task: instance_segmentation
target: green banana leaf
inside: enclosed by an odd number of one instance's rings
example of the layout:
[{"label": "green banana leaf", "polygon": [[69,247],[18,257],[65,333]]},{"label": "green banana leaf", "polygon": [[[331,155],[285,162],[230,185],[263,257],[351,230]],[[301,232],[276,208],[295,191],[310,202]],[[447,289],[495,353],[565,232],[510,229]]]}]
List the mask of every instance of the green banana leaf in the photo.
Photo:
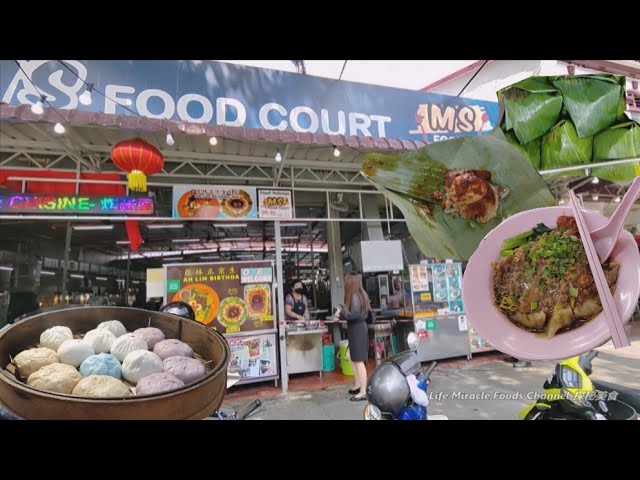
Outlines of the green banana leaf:
[{"label": "green banana leaf", "polygon": [[[541,147],[541,169],[545,170],[585,164],[589,164],[591,160],[592,152],[593,137],[580,139],[577,134],[576,129],[572,122],[568,120],[561,120],[542,138]],[[545,178],[557,176],[577,176],[575,171],[550,175],[545,175]]]},{"label": "green banana leaf", "polygon": [[[484,237],[505,218],[519,212],[535,208],[555,205],[554,197],[543,179],[531,165],[525,155],[509,143],[500,129],[494,129],[490,134],[478,137],[464,137],[430,144],[417,151],[398,155],[365,154],[362,173],[375,187],[400,209],[406,221],[409,231],[423,254],[430,258],[448,258],[468,260]],[[453,217],[445,213],[440,204],[428,200],[428,193],[444,184],[445,171],[466,168],[491,171],[493,183],[507,188],[509,193],[501,199],[497,217],[485,224]]]},{"label": "green banana leaf", "polygon": [[[609,160],[617,160],[640,157],[640,124],[633,121],[628,121],[611,127],[594,136],[593,147],[593,162],[601,162]],[[624,182],[633,180],[636,176],[640,176],[640,164],[637,162],[633,163],[605,167],[593,168],[590,173],[603,179],[615,182]]]},{"label": "green banana leaf", "polygon": [[583,139],[596,134],[607,128],[623,117],[626,109],[626,102],[625,93],[626,81],[624,76],[601,74],[583,75],[553,77],[552,83],[562,94],[564,104],[575,127],[579,138]]},{"label": "green banana leaf", "polygon": [[523,153],[524,153],[533,167],[538,170],[541,168],[541,138],[536,139],[526,144],[520,144],[517,138],[513,132],[509,131],[505,133],[506,140],[512,145]]},{"label": "green banana leaf", "polygon": [[562,95],[549,81],[546,77],[529,77],[498,92],[499,101],[504,105],[505,125],[506,131],[513,130],[520,143],[525,144],[540,137],[546,133],[557,123],[563,104]]}]

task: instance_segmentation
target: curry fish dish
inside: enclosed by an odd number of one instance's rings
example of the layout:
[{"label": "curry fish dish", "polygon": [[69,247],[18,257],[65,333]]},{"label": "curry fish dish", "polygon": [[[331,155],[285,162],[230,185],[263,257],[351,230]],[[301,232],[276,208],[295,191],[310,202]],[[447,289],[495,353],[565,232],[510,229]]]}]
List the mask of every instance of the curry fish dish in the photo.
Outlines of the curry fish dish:
[{"label": "curry fish dish", "polygon": [[[575,220],[572,216],[559,216],[555,229],[550,229],[541,223],[532,230],[506,240],[501,247],[501,260],[493,264],[495,303],[497,307],[512,323],[531,332],[540,333],[549,338],[559,333],[576,328],[596,317],[603,310]],[[619,264],[613,259],[602,265],[609,287],[613,293],[617,279]]]}]

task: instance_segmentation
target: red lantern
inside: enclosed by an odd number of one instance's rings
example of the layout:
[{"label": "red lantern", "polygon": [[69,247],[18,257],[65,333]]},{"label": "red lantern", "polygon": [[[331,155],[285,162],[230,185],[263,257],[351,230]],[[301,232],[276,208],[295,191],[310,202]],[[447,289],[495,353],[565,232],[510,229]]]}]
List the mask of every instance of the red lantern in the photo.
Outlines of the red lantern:
[{"label": "red lantern", "polygon": [[161,171],[164,165],[164,157],[158,149],[141,139],[137,138],[136,139],[128,140],[117,143],[113,148],[111,152],[111,158],[114,164],[121,170],[128,172],[128,185],[130,190],[137,192],[146,192],[147,189],[146,176],[152,175]]}]

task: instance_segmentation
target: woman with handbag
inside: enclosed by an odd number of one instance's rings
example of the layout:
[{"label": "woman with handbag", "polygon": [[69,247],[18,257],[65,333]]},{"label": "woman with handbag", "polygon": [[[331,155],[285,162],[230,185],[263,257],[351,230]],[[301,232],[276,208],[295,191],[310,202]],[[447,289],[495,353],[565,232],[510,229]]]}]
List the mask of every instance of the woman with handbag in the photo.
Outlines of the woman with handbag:
[{"label": "woman with handbag", "polygon": [[362,285],[362,275],[354,273],[350,273],[345,276],[345,295],[344,306],[339,307],[336,314],[341,320],[346,320],[349,345],[348,349],[355,378],[355,387],[348,392],[352,395],[350,401],[359,401],[366,400],[366,393],[367,379],[366,362],[368,358],[368,320],[372,314],[369,298]]}]

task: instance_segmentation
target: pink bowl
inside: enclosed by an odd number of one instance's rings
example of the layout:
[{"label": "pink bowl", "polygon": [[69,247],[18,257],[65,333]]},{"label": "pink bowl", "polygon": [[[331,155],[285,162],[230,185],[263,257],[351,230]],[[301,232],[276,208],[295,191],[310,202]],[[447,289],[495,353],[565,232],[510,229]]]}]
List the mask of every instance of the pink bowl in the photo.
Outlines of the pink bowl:
[{"label": "pink bowl", "polygon": [[[526,211],[510,217],[490,232],[482,241],[468,263],[463,279],[463,299],[468,319],[478,334],[494,346],[497,350],[523,360],[558,360],[582,354],[607,342],[612,338],[603,313],[588,323],[570,331],[559,334],[550,339],[542,338],[512,324],[497,308],[494,303],[492,262],[500,260],[500,248],[504,240],[533,228],[540,222],[551,228],[555,227],[557,219],[561,214],[572,216],[571,207],[548,207]],[[620,263],[619,274],[613,299],[624,323],[628,322],[636,309],[640,295],[640,254],[634,238],[629,232],[623,231],[611,257]],[[608,219],[598,212],[583,210],[588,229],[592,231],[606,224]]]}]

